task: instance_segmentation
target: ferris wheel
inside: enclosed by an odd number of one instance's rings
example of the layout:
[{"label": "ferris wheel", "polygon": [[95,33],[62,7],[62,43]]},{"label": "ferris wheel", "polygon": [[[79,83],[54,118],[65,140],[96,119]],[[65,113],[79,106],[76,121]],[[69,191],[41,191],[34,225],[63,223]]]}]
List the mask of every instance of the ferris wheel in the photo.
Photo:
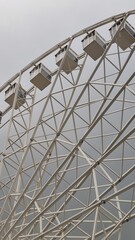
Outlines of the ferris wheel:
[{"label": "ferris wheel", "polygon": [[135,66],[135,30],[133,26],[135,22],[135,10],[117,15],[97,23],[80,31],[56,45],[31,62],[0,87],[1,97],[0,126],[1,130],[0,163],[0,240],[36,240],[40,239],[49,240],[117,240],[124,239],[125,230],[135,218]]}]

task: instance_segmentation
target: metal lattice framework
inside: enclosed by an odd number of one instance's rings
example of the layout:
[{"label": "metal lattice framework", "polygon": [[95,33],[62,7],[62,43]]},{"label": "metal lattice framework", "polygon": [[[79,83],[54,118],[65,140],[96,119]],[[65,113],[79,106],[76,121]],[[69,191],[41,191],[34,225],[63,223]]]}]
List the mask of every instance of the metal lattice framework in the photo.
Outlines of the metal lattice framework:
[{"label": "metal lattice framework", "polygon": [[[34,60],[8,81],[0,88],[2,99],[1,139],[0,178],[0,240],[34,240],[41,239],[48,240],[61,239],[106,240],[121,239],[125,222],[132,220],[135,216],[135,108],[135,74],[134,69],[135,56],[134,52],[135,48],[133,43],[127,50],[122,51],[114,41],[122,26],[127,19],[134,18],[135,10],[125,13],[119,14],[80,31],[57,45]],[[102,56],[97,61],[93,61],[81,48],[81,38],[94,29],[101,31],[108,39],[106,48]],[[29,82],[29,73],[32,67],[41,61],[51,69],[52,75],[51,84],[41,92]],[[26,103],[15,111],[18,90],[16,91],[13,106],[9,108],[3,100],[5,89],[13,82],[18,82],[26,91]],[[62,68],[68,51],[70,47],[78,53],[78,66],[69,74],[65,74]],[[64,57],[59,67],[56,69],[54,54],[66,44],[68,46]],[[120,19],[123,19],[114,38],[107,34],[108,28]]]}]

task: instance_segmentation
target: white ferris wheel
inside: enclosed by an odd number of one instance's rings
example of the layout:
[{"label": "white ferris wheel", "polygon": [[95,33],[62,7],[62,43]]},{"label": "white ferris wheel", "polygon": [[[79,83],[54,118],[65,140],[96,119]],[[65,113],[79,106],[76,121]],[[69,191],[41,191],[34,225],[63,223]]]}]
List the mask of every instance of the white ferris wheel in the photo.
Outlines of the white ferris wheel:
[{"label": "white ferris wheel", "polygon": [[1,136],[0,153],[0,240],[7,240],[101,240],[124,240],[124,231],[135,220],[135,51],[135,31],[134,27],[135,19],[135,10],[117,15],[97,23],[80,31],[56,45],[31,62],[0,87],[1,96],[0,127]]}]

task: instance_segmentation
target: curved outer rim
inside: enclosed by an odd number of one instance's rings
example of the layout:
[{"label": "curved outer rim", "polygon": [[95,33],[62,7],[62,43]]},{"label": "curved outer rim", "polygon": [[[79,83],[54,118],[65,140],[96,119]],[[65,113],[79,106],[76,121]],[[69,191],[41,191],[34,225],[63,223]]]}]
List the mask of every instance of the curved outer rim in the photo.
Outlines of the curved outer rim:
[{"label": "curved outer rim", "polygon": [[44,58],[52,53],[56,50],[60,48],[62,46],[67,43],[72,39],[72,40],[86,33],[104,25],[117,20],[125,16],[129,16],[135,14],[135,10],[132,10],[130,11],[115,15],[97,23],[85,28],[74,34],[70,37],[60,42],[53,47],[51,48],[35,59],[28,64],[12,77],[7,81],[0,87],[0,92],[1,92],[10,84],[21,74],[22,74],[26,71],[31,67],[36,64]]}]

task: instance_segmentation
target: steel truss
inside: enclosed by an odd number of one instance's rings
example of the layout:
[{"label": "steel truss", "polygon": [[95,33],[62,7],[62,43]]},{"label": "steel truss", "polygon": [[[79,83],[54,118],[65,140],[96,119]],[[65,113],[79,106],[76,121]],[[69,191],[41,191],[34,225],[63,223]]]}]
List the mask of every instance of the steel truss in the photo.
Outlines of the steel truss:
[{"label": "steel truss", "polygon": [[[130,12],[117,15],[84,29],[58,44],[33,61],[5,83],[0,89],[2,95],[6,87],[13,82],[17,82],[26,88],[26,103],[17,110],[15,110],[17,91],[15,97],[13,107],[4,107],[1,125],[1,135],[3,142],[1,150],[0,175],[0,236],[0,240],[33,240],[42,239],[46,240],[63,239],[76,240],[122,239],[122,232],[124,228],[124,223],[131,220],[135,217],[135,115],[135,79],[134,64],[135,56],[134,52],[135,46],[133,45],[125,51],[121,50],[111,37],[107,42],[107,47],[99,61],[94,61],[82,51],[78,56],[78,67],[67,75],[61,70],[70,47],[79,51],[82,36],[97,28],[103,32],[116,21],[124,18],[116,34],[120,31],[122,25],[129,17],[134,17],[135,11]],[[52,70],[52,84],[41,92],[28,82],[30,69],[41,61],[47,63]],[[53,68],[53,56],[64,44],[68,45],[62,64],[57,69]]]}]

